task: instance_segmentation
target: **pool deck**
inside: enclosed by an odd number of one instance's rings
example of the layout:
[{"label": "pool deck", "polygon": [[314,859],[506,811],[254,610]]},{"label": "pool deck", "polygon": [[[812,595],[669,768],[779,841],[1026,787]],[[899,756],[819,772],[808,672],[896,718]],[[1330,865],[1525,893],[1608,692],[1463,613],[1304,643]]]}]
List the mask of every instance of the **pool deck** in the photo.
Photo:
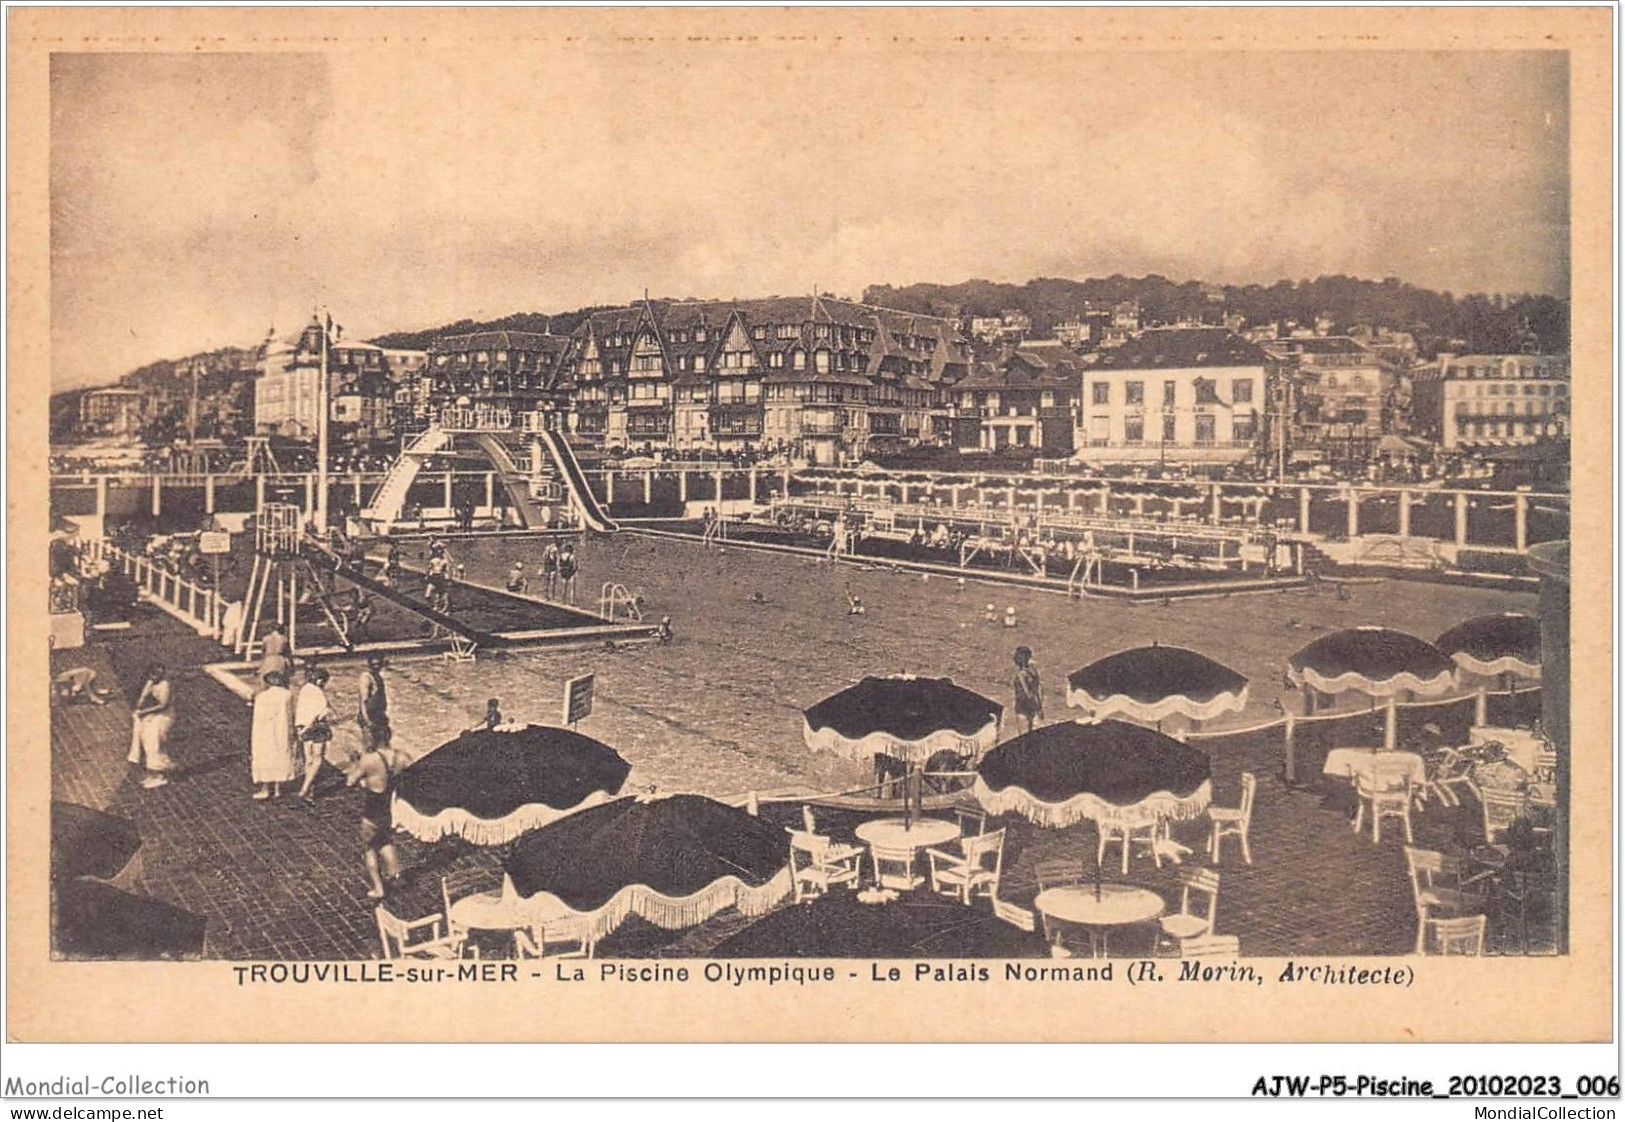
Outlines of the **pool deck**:
[{"label": "pool deck", "polygon": [[[933,574],[818,564],[811,558],[625,533],[582,541],[582,587],[615,578],[644,593],[648,619],[671,613],[679,635],[674,644],[496,652],[470,665],[401,656],[386,671],[398,724],[413,751],[426,751],[476,720],[488,695],[522,719],[555,720],[559,683],[584,669],[598,674],[595,710],[582,730],[617,747],[634,766],[629,783],[737,800],[750,791],[832,793],[860,786],[863,769],[800,744],[799,710],[866,673],[930,671],[1003,699],[1011,646],[1031,645],[1049,688],[1051,720],[1068,718],[1061,675],[1103,653],[1156,640],[1204,649],[1251,678],[1248,710],[1214,727],[1257,726],[1297,700],[1278,681],[1285,656],[1326,630],[1361,623],[1392,624],[1429,637],[1471,615],[1534,606],[1528,594],[1391,581],[1355,589],[1349,601],[1301,590],[1153,607],[1102,600],[1064,604],[1050,590],[1011,586],[998,594],[1021,618],[1016,629],[984,623],[982,599]],[[97,635],[86,648],[52,652],[52,670],[89,665],[105,684],[128,696],[148,659],[162,660],[174,671],[178,717],[171,748],[182,770],[167,788],[145,792],[123,760],[130,733],[127,701],[58,707],[52,720],[53,797],[130,817],[144,840],[135,888],[206,917],[205,956],[226,959],[356,959],[376,956],[376,934],[355,838],[360,798],[327,773],[314,806],[249,800],[249,708],[213,674],[223,648],[148,606],[128,632]],[[1241,935],[1246,954],[1399,954],[1408,950],[1415,929],[1400,842],[1353,835],[1335,786],[1284,784],[1278,751],[1264,746],[1214,753],[1215,802],[1233,805],[1241,771],[1260,777],[1251,866],[1226,858],[1218,929]],[[798,916],[777,912],[753,924],[730,914],[675,936],[632,922],[601,946],[604,956],[733,954],[778,945],[791,954],[807,935]],[[439,910],[440,877],[451,870],[496,882],[495,855],[452,841],[429,846],[400,840],[409,880],[394,905],[405,916]],[[1013,822],[1002,896],[1026,907],[1036,860],[1094,852],[1089,827],[1048,831]],[[464,542],[455,551],[471,578],[489,584],[539,546],[526,538]],[[1418,844],[1449,849],[1477,833],[1476,808],[1430,809],[1417,818]],[[921,912],[897,945],[875,943],[871,953],[926,954],[950,946],[931,935],[937,912]],[[1137,859],[1128,878],[1171,896],[1177,870]],[[329,691],[337,712],[354,710],[354,674],[338,673]],[[845,615],[843,586],[871,605],[866,617]],[[1175,824],[1175,838],[1199,849],[1201,823]]]}]

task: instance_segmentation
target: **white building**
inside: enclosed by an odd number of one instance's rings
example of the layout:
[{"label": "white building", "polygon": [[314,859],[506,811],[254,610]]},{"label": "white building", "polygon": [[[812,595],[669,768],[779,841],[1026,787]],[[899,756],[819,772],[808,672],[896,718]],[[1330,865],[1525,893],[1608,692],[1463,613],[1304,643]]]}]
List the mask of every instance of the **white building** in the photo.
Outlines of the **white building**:
[{"label": "white building", "polygon": [[1448,450],[1536,443],[1543,439],[1566,439],[1571,425],[1570,365],[1567,356],[1510,354],[1440,355],[1435,363],[1416,371],[1413,381],[1414,422],[1420,430],[1434,437]]},{"label": "white building", "polygon": [[1102,351],[1096,364],[1084,370],[1076,442],[1081,458],[1106,462],[1167,461],[1190,463],[1226,463],[1250,459],[1265,430],[1271,361],[1259,347],[1222,328],[1153,328],[1109,351]]}]

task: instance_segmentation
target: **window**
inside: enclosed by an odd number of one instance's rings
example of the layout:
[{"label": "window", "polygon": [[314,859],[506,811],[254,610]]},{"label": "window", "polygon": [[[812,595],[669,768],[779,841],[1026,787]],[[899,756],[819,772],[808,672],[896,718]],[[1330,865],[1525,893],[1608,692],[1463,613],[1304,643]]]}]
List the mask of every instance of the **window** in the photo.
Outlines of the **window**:
[{"label": "window", "polygon": [[1167,442],[1176,442],[1176,416],[1170,413],[1164,413],[1162,419],[1162,441]]},{"label": "window", "polygon": [[1128,405],[1143,405],[1144,399],[1144,385],[1142,381],[1135,380],[1125,382],[1125,400]]},{"label": "window", "polygon": [[784,367],[784,354],[781,352],[772,352],[769,357],[769,368],[780,369]]},{"label": "window", "polygon": [[508,358],[508,352],[505,350],[498,350],[496,353],[496,362],[506,362]]},{"label": "window", "polygon": [[1096,405],[1108,405],[1110,401],[1110,383],[1104,382],[1093,382],[1092,387],[1092,403]]},{"label": "window", "polygon": [[694,358],[694,368],[696,372],[704,372],[706,369],[706,357],[703,355],[696,355]]},{"label": "window", "polygon": [[796,370],[805,370],[806,366],[806,355],[804,351],[798,349],[792,352],[792,367]]},{"label": "window", "polygon": [[1218,404],[1217,384],[1214,379],[1202,378],[1195,379],[1196,399],[1197,404]]},{"label": "window", "polygon": [[1233,379],[1231,386],[1233,403],[1238,404],[1251,403],[1253,399],[1253,393],[1254,383],[1252,379]]},{"label": "window", "polygon": [[1232,433],[1233,440],[1238,442],[1245,441],[1252,441],[1256,435],[1256,418],[1250,415],[1235,418],[1233,422]]},{"label": "window", "polygon": [[1174,406],[1176,401],[1176,391],[1177,383],[1172,380],[1166,380],[1163,384],[1163,404],[1164,408],[1170,408]]},{"label": "window", "polygon": [[1125,441],[1130,444],[1142,444],[1144,439],[1144,424],[1143,417],[1133,416],[1125,419]]},{"label": "window", "polygon": [[765,340],[767,336],[767,331],[765,326],[756,326],[751,329],[751,337],[756,340]]},{"label": "window", "polygon": [[828,373],[830,370],[830,351],[823,349],[819,349],[815,354],[815,368],[818,373]]},{"label": "window", "polygon": [[796,326],[792,324],[780,324],[777,329],[777,337],[781,339],[792,339],[798,337],[798,330]]},{"label": "window", "polygon": [[1041,392],[1040,397],[1040,406],[1043,408],[1050,408],[1054,406],[1054,395],[1053,391],[1046,390]]},{"label": "window", "polygon": [[1196,429],[1195,440],[1198,445],[1215,443],[1215,417],[1210,414],[1197,414],[1196,419]]},{"label": "window", "polygon": [[702,327],[694,330],[694,338],[695,342],[706,342],[708,337],[706,329]]}]

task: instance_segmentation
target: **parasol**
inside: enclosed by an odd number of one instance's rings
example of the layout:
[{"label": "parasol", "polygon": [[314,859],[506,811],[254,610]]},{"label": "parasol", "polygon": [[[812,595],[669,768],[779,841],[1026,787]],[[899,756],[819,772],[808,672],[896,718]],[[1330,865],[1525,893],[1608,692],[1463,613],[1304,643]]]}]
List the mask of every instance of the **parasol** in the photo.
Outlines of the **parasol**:
[{"label": "parasol", "polygon": [[1176,715],[1203,722],[1226,713],[1241,711],[1247,705],[1248,683],[1243,675],[1199,653],[1180,647],[1153,645],[1113,653],[1074,672],[1068,677],[1068,705],[1087,709],[1099,716],[1121,716],[1154,724]]},{"label": "parasol", "polygon": [[792,890],[784,831],[742,810],[695,794],[649,799],[622,798],[575,814],[522,837],[504,863],[513,890],[541,915],[585,922],[593,943],[615,930],[631,914],[663,928],[673,931],[698,924],[731,906],[748,916],[763,915]]},{"label": "parasol", "polygon": [[923,765],[938,751],[948,750],[963,756],[978,755],[996,742],[1004,706],[944,678],[868,677],[807,709],[804,714],[804,739],[809,747],[831,751],[861,762],[883,753],[913,765]]},{"label": "parasol", "polygon": [[1211,799],[1210,764],[1202,751],[1142,725],[1110,720],[1060,722],[1032,730],[994,748],[979,762],[974,789],[976,800],[991,814],[1015,812],[1046,827],[1063,827],[1104,817],[1143,824],[1169,819],[1190,819],[1204,812]]},{"label": "parasol", "polygon": [[1330,695],[1352,690],[1388,700],[1384,739],[1385,748],[1394,748],[1397,723],[1396,702],[1398,694],[1406,691],[1422,696],[1439,696],[1454,686],[1454,664],[1439,648],[1417,637],[1394,629],[1364,626],[1326,634],[1300,650],[1288,660],[1287,680]]},{"label": "parasol", "polygon": [[1474,617],[1440,634],[1435,645],[1461,668],[1472,673],[1487,676],[1513,674],[1528,678],[1540,678],[1542,654],[1540,620],[1518,612]]},{"label": "parasol", "polygon": [[480,846],[511,842],[525,832],[618,795],[631,767],[613,748],[572,730],[547,726],[511,724],[468,731],[414,762],[399,776],[393,806],[393,825],[425,842],[456,834]]},{"label": "parasol", "polygon": [[[1517,612],[1475,617],[1455,626],[1440,635],[1435,645],[1465,671],[1486,677],[1504,675],[1507,679],[1507,690],[1511,693],[1513,675],[1536,679],[1541,677],[1542,646],[1540,620]],[[1481,687],[1476,694],[1475,723],[1481,726],[1487,723],[1487,691]]]}]

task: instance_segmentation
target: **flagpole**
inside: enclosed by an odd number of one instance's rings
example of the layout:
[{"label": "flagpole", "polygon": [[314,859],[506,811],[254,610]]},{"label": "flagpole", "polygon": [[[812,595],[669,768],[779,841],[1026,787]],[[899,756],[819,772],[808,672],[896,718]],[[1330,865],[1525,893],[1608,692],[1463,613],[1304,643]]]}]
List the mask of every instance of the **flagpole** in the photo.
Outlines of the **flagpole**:
[{"label": "flagpole", "polygon": [[331,314],[322,325],[322,337],[320,357],[320,374],[318,392],[318,443],[317,492],[315,508],[315,525],[318,533],[325,535],[327,530],[329,435],[329,337],[331,329]]}]

